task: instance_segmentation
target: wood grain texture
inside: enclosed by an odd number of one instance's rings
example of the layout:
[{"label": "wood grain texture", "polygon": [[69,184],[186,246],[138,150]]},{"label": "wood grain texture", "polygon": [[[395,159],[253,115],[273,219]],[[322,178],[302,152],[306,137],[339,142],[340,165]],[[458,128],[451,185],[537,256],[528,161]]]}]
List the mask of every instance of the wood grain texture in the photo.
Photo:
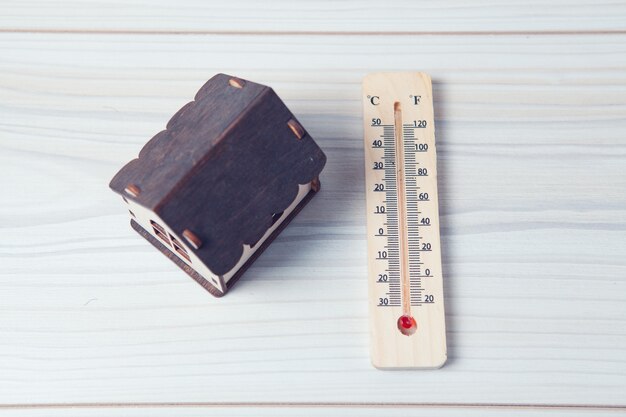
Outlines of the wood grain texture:
[{"label": "wood grain texture", "polygon": [[140,0],[112,3],[95,0],[72,0],[50,1],[23,0],[18,2],[0,2],[0,29],[7,31],[111,31],[156,33],[221,32],[229,33],[246,32],[269,32],[278,33],[299,32],[325,34],[330,32],[343,33],[356,32],[378,34],[393,32],[427,33],[432,32],[539,32],[626,31],[626,5],[623,1],[609,0],[590,2],[582,0],[567,0],[533,1],[513,0],[480,1],[446,0],[426,4],[422,1],[406,2],[397,0],[383,4],[374,0],[364,0],[300,2],[281,0],[262,2],[251,0],[235,0],[227,2],[194,0],[171,1],[161,0]]},{"label": "wood grain texture", "polygon": [[[4,34],[0,37],[0,189],[4,190],[0,213],[0,402],[7,404],[102,402],[359,402],[583,404],[625,405],[626,367],[626,142],[626,36],[431,36],[415,37],[139,36]],[[230,297],[215,301],[132,233],[106,183],[123,161],[129,160],[209,75],[223,71],[272,85],[329,157],[321,191],[246,274]],[[432,372],[379,372],[369,365],[368,350],[364,191],[360,83],[366,71],[421,70],[433,75],[437,132],[449,358],[446,368]]]},{"label": "wood grain texture", "polygon": [[356,417],[377,417],[381,415],[392,417],[500,417],[504,415],[514,417],[562,417],[605,416],[609,417],[622,416],[625,410],[617,408],[585,408],[575,407],[571,408],[559,407],[546,408],[538,407],[523,407],[507,406],[501,407],[472,405],[460,406],[441,406],[433,405],[417,407],[404,405],[386,406],[369,404],[355,405],[302,405],[292,406],[285,404],[281,405],[253,404],[246,406],[239,405],[163,404],[156,406],[138,404],[131,406],[99,404],[80,406],[63,406],[24,408],[26,407],[0,409],[0,415],[9,415],[13,417],[54,417],[58,416],[69,417],[96,417],[100,416],[113,417],[123,416],[130,417],[150,415],[156,417],[178,417],[182,415],[189,417],[203,417],[209,415],[216,415],[228,417],[286,417],[297,416],[316,417],[333,415],[342,416],[348,415]]}]

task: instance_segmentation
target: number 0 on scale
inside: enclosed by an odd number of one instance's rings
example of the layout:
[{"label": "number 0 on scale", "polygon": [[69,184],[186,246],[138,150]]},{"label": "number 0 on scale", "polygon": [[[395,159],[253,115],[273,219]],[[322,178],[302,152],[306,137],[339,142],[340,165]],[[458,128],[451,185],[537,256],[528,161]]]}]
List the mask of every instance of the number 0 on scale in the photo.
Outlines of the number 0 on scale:
[{"label": "number 0 on scale", "polygon": [[446,342],[438,209],[436,151],[435,144],[431,77],[423,73],[374,73],[365,77],[363,84],[364,125],[366,177],[369,289],[372,364],[381,369],[404,368],[439,368],[446,361]]}]

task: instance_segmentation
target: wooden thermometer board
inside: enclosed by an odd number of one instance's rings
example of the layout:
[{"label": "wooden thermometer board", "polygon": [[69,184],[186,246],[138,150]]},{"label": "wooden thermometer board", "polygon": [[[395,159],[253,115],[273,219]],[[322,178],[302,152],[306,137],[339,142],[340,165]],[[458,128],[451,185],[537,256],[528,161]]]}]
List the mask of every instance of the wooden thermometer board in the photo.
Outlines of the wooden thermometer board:
[{"label": "wooden thermometer board", "polygon": [[371,335],[371,355],[373,366],[383,369],[404,368],[439,368],[447,361],[438,205],[436,151],[434,132],[434,119],[431,78],[424,73],[408,72],[404,73],[373,73],[365,77],[363,87],[366,182],[370,321]]}]

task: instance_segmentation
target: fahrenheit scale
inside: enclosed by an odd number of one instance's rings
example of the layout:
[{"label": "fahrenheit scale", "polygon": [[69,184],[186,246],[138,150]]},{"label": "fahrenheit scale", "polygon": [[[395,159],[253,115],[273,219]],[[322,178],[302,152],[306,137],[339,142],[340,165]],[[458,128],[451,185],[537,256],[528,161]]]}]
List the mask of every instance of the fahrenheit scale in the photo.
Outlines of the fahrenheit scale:
[{"label": "fahrenheit scale", "polygon": [[364,126],[366,177],[369,290],[371,340],[371,356],[373,365],[379,368],[439,368],[446,361],[446,344],[437,187],[437,172],[431,78],[423,73],[406,73],[376,73],[366,76],[363,83]]}]

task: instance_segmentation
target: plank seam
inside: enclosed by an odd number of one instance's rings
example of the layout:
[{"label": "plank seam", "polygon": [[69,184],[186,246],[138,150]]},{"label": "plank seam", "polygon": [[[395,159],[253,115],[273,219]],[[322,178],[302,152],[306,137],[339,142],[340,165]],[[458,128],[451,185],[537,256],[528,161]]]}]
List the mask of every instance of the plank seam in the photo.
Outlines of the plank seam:
[{"label": "plank seam", "polygon": [[506,410],[522,409],[565,410],[587,410],[626,411],[626,405],[572,404],[492,403],[389,403],[367,402],[326,402],[322,403],[306,402],[252,402],[248,403],[228,402],[149,402],[127,403],[95,403],[53,403],[31,404],[0,404],[0,409],[47,409],[78,408],[82,409],[99,408],[189,408],[193,407],[202,408],[378,408],[382,409],[391,408],[445,408],[464,409],[487,408]]},{"label": "plank seam", "polygon": [[113,30],[87,29],[33,29],[5,28],[0,30],[1,34],[69,34],[92,35],[177,35],[181,36],[190,35],[217,35],[240,36],[338,36],[344,35],[349,36],[553,36],[576,35],[593,35],[597,36],[616,35],[626,35],[626,30],[620,30],[552,31],[379,31],[257,31],[237,31],[217,30],[213,31],[195,30]]}]

